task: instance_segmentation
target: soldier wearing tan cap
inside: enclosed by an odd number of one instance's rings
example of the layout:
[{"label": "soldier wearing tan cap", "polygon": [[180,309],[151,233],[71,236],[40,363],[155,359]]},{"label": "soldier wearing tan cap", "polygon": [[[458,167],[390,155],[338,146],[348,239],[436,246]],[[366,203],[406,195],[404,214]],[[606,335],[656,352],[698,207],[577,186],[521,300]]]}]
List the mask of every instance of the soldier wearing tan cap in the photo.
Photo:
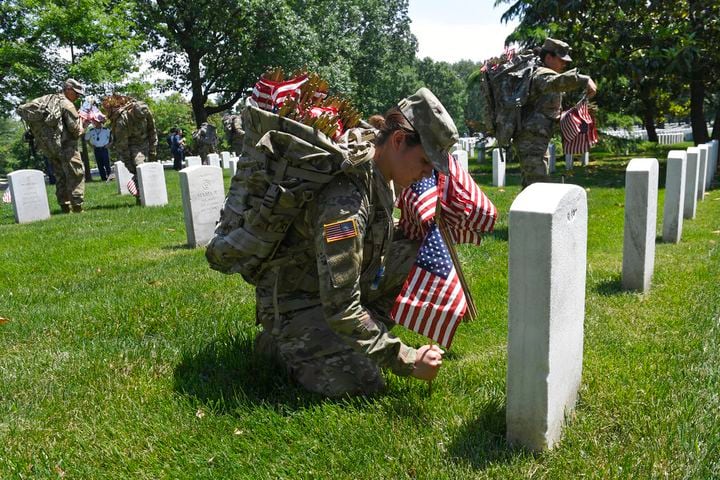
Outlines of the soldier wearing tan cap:
[{"label": "soldier wearing tan cap", "polygon": [[[436,376],[442,363],[442,352],[437,346],[409,347],[388,331],[395,325],[389,314],[416,257],[421,242],[404,238],[393,223],[394,194],[392,184],[402,189],[437,170],[447,173],[449,148],[459,140],[456,127],[444,107],[428,89],[422,88],[375,121],[376,129],[361,130],[359,138],[367,139],[365,155],[352,169],[336,175],[307,206],[293,226],[278,251],[293,251],[292,261],[278,263],[276,270],[259,281],[256,288],[257,320],[265,329],[256,338],[256,351],[276,358],[296,381],[308,390],[332,397],[350,394],[372,394],[385,388],[381,368],[386,368],[398,375],[430,380]],[[232,208],[233,197],[229,195],[227,208]]]},{"label": "soldier wearing tan cap", "polygon": [[84,94],[84,87],[76,80],[70,78],[65,81],[62,94],[59,94],[62,114],[62,141],[60,151],[47,156],[57,180],[56,185],[56,196],[63,212],[67,214],[71,209],[75,212],[82,212],[84,200],[84,167],[78,147],[78,140],[84,129],[84,123],[79,117],[78,112],[73,103]]},{"label": "soldier wearing tan cap", "polygon": [[563,94],[570,91],[585,89],[589,98],[594,96],[597,88],[590,76],[582,75],[575,69],[565,71],[568,63],[572,61],[568,44],[559,40],[547,38],[539,52],[541,65],[533,74],[529,97],[523,108],[522,122],[518,134],[513,141],[514,149],[520,160],[523,188],[535,182],[548,181],[548,162],[545,156],[548,144],[558,125],[561,112]]}]

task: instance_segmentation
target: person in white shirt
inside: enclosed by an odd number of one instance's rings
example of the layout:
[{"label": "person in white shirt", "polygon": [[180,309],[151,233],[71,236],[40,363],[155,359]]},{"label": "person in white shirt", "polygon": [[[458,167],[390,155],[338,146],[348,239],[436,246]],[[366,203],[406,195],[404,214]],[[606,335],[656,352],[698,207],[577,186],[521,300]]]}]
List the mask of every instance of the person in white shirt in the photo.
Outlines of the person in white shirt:
[{"label": "person in white shirt", "polygon": [[90,142],[94,149],[94,154],[97,164],[99,173],[102,180],[106,182],[111,172],[108,146],[111,141],[110,129],[106,128],[102,123],[95,121],[97,122],[93,122],[93,127],[86,132],[85,139]]}]

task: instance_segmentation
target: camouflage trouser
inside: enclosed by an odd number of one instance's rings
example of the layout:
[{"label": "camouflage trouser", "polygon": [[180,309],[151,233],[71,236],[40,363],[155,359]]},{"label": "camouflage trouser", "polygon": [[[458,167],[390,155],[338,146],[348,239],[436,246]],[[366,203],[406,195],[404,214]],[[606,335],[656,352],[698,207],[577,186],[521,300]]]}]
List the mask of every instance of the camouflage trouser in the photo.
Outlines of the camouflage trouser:
[{"label": "camouflage trouser", "polygon": [[548,174],[548,160],[546,156],[549,140],[547,136],[527,134],[519,136],[513,143],[514,150],[519,159],[520,164],[522,184],[524,188],[535,182],[549,182],[551,177]]},{"label": "camouflage trouser", "polygon": [[195,147],[197,152],[196,155],[201,157],[201,161],[203,165],[208,165],[209,163],[207,156],[209,153],[213,153],[213,151],[212,147],[208,145],[202,144],[203,145],[198,145]]},{"label": "camouflage trouser", "polygon": [[129,155],[122,155],[122,160],[129,172],[134,176],[136,175],[137,171],[137,166],[143,164],[147,160],[149,153],[146,148],[131,147],[129,149]]},{"label": "camouflage trouser", "polygon": [[56,197],[59,204],[66,212],[71,206],[82,206],[84,199],[84,167],[80,153],[77,149],[62,151],[59,156],[48,156],[48,159],[52,166],[53,172],[56,178]]},{"label": "camouflage trouser", "polygon": [[[274,357],[285,367],[292,378],[308,390],[330,397],[349,395],[366,395],[376,393],[384,389],[384,380],[378,365],[363,353],[355,350],[329,327],[325,320],[319,296],[300,292],[292,297],[284,296],[279,305],[287,305],[292,302],[310,305],[306,308],[299,308],[280,313],[277,320],[272,308],[267,308],[267,298],[258,298],[258,320],[265,329],[256,338],[255,346],[258,353]],[[374,320],[381,321],[391,328],[394,324],[388,315],[416,257],[420,242],[405,240],[393,242],[386,264],[385,275],[375,291],[370,288],[370,281],[361,281],[362,303],[371,314]]]},{"label": "camouflage trouser", "polygon": [[231,145],[232,148],[234,153],[239,157],[242,153],[244,134],[236,134],[233,138]]}]

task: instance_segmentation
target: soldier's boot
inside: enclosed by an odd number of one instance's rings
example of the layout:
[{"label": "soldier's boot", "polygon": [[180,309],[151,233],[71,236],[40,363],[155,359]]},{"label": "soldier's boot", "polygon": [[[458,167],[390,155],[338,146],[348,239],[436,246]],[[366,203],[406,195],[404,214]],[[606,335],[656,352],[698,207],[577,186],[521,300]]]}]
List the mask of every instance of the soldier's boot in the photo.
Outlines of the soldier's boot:
[{"label": "soldier's boot", "polygon": [[75,204],[77,205],[72,205],[72,211],[75,213],[81,213],[83,212],[83,208],[82,204]]},{"label": "soldier's boot", "polygon": [[70,213],[71,209],[71,206],[68,204],[60,204],[62,214],[63,213]]}]

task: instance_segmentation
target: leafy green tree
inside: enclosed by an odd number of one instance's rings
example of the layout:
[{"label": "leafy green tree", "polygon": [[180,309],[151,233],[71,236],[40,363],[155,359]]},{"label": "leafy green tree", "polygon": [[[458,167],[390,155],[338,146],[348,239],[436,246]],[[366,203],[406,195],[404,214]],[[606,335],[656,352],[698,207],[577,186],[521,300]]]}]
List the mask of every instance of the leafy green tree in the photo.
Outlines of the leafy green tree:
[{"label": "leafy green tree", "polygon": [[452,65],[446,62],[436,62],[429,58],[426,58],[418,63],[418,74],[423,84],[429,88],[438,98],[448,111],[461,134],[466,132],[467,128],[465,124],[465,105],[467,101],[467,92],[465,87],[466,83],[455,70]]}]

